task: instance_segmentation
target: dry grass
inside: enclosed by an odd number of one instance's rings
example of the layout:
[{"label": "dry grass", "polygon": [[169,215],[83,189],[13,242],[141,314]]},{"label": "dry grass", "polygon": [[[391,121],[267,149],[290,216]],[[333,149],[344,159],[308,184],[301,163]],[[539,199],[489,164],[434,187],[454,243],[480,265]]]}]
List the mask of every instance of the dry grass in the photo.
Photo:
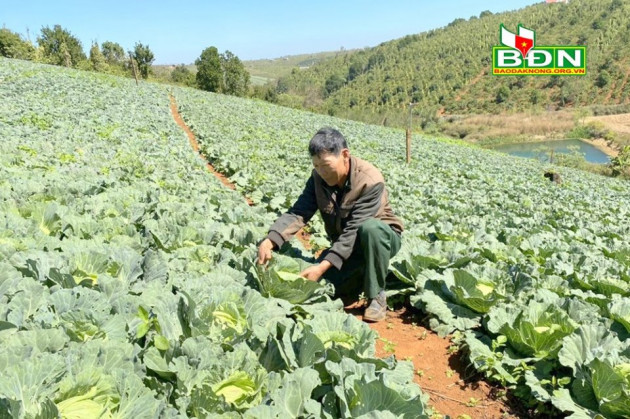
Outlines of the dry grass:
[{"label": "dry grass", "polygon": [[611,115],[590,117],[586,118],[587,122],[593,121],[597,121],[601,122],[611,130],[617,133],[630,134],[630,112],[625,114]]},{"label": "dry grass", "polygon": [[567,111],[554,111],[552,112],[504,114],[498,115],[477,115],[454,117],[447,117],[441,127],[444,133],[471,141],[485,141],[508,138],[520,141],[536,141],[545,138],[561,136],[575,127],[575,118],[573,112]]}]

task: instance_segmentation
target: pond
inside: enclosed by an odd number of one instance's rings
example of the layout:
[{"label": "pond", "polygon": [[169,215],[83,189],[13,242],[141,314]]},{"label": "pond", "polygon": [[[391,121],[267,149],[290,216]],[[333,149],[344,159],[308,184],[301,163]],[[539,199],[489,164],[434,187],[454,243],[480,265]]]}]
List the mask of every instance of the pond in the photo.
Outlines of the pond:
[{"label": "pond", "polygon": [[606,164],[610,162],[610,157],[597,148],[585,142],[574,139],[572,140],[560,140],[526,143],[505,144],[492,147],[492,149],[506,153],[511,155],[529,158],[535,158],[548,161],[551,148],[556,153],[570,153],[573,151],[568,147],[579,147],[577,151],[584,154],[586,161],[593,163]]}]

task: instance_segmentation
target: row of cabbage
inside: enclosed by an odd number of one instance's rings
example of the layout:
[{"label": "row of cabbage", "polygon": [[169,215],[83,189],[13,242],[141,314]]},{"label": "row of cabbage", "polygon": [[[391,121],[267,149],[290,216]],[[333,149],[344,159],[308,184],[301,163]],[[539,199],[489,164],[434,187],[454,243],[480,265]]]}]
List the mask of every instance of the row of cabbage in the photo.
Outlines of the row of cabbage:
[{"label": "row of cabbage", "polygon": [[168,93],[163,87],[146,84],[137,87],[127,79],[3,59],[0,63],[0,134],[4,147],[0,159],[0,342],[0,417],[26,418],[89,417],[145,418],[158,417],[206,417],[247,418],[426,417],[424,396],[412,381],[413,369],[409,362],[374,358],[375,334],[367,326],[343,312],[341,302],[330,299],[330,289],[297,278],[293,284],[286,279],[303,267],[292,257],[279,257],[267,271],[254,267],[255,245],[275,216],[261,207],[249,207],[239,193],[227,189],[206,171],[170,114]]},{"label": "row of cabbage", "polygon": [[[542,175],[547,167],[538,162],[413,135],[411,165],[404,164],[404,132],[278,107],[262,102],[245,100],[178,88],[174,93],[184,118],[201,140],[203,152],[248,195],[271,211],[282,212],[297,198],[312,168],[307,151],[308,140],[322,126],[335,126],[346,136],[352,153],[372,162],[384,172],[394,210],[406,223],[402,249],[391,266],[400,283],[392,283],[390,293],[408,294],[412,305],[432,315],[431,327],[442,335],[455,332],[471,363],[480,371],[508,387],[541,413],[562,411],[575,417],[624,417],[630,415],[630,221],[630,184],[570,169],[562,168],[563,185],[552,184]],[[314,230],[322,231],[316,220]]]}]

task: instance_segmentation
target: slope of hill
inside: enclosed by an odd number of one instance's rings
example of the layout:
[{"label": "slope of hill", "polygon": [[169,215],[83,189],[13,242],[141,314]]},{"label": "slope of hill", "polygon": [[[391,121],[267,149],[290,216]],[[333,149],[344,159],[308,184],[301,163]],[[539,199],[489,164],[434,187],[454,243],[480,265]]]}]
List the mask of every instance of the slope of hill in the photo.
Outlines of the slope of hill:
[{"label": "slope of hill", "polygon": [[[425,124],[438,114],[485,113],[511,112],[536,108],[558,108],[597,104],[608,105],[630,103],[630,58],[630,0],[575,0],[567,4],[537,4],[515,11],[493,15],[488,13],[470,20],[458,19],[443,28],[387,42],[375,47],[325,61],[306,70],[292,73],[279,81],[280,102],[341,116],[380,124],[387,118],[389,123],[401,126],[408,116],[403,110],[409,102],[419,103],[414,113],[422,115]],[[499,44],[499,24],[514,30],[519,23],[536,31],[536,45],[587,45],[587,75],[582,77],[539,76],[535,77],[497,77],[489,75],[492,46]]]}]

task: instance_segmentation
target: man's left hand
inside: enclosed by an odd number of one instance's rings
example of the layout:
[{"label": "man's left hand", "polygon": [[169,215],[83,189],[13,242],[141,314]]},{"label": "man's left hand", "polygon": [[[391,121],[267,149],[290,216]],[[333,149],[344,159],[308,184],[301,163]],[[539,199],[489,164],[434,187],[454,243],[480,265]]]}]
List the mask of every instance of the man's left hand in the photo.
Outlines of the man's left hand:
[{"label": "man's left hand", "polygon": [[332,265],[328,261],[324,261],[319,264],[311,266],[300,273],[300,276],[312,281],[318,281],[322,276]]}]

